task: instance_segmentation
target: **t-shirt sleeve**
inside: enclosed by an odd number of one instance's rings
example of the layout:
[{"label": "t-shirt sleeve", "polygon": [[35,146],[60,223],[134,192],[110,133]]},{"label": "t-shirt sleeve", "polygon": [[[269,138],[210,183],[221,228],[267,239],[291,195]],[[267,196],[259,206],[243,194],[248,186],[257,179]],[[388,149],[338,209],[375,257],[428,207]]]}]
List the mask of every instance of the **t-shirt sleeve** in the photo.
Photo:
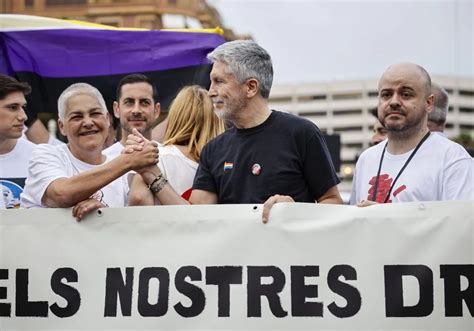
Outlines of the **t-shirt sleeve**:
[{"label": "t-shirt sleeve", "polygon": [[215,193],[217,193],[217,186],[215,180],[212,175],[211,170],[211,156],[209,144],[203,148],[201,154],[199,164],[194,180],[192,190],[203,190]]},{"label": "t-shirt sleeve", "polygon": [[21,207],[26,208],[39,207],[43,206],[42,202],[42,198],[49,184],[56,179],[64,177],[68,177],[66,171],[64,162],[61,159],[61,153],[53,146],[45,144],[40,144],[33,152],[29,162],[28,171],[28,177],[25,183],[25,187],[21,197]]},{"label": "t-shirt sleeve", "polygon": [[443,170],[443,189],[441,193],[441,200],[474,200],[473,175],[474,161],[461,146],[456,146],[448,152],[448,162]]},{"label": "t-shirt sleeve", "polygon": [[[354,171],[354,175],[353,178],[351,191],[349,204],[352,205],[354,205],[358,203],[359,202],[358,199],[359,199],[357,195],[358,190],[357,183],[357,176],[358,172],[357,165]],[[361,160],[357,161],[360,162],[360,161]]]},{"label": "t-shirt sleeve", "polygon": [[304,175],[309,186],[312,194],[317,201],[322,196],[332,187],[340,183],[340,181],[335,171],[333,163],[326,143],[324,138],[317,128],[316,132],[310,136],[306,145],[306,153],[303,166],[304,170]]},{"label": "t-shirt sleeve", "polygon": [[161,155],[160,155],[158,164],[157,165],[160,170],[160,171],[165,178],[169,179],[168,176],[169,178],[168,172],[167,174],[165,163],[165,159],[164,161],[165,156]]}]

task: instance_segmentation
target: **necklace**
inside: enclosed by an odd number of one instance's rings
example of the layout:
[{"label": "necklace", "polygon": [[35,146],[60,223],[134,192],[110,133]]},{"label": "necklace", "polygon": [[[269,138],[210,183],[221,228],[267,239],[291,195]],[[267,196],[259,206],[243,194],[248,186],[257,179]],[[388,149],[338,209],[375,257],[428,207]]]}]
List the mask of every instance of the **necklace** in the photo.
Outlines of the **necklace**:
[{"label": "necklace", "polygon": [[[396,182],[418,150],[430,135],[430,131],[428,131],[425,135],[420,141],[412,152],[403,166],[400,170],[392,183],[386,196],[383,203],[387,202],[390,196],[392,190],[395,185]],[[376,197],[379,181],[380,174],[383,161],[385,152],[388,144],[388,140],[385,145],[382,153],[381,156],[377,173],[377,175],[372,196],[372,201],[376,201]]]}]

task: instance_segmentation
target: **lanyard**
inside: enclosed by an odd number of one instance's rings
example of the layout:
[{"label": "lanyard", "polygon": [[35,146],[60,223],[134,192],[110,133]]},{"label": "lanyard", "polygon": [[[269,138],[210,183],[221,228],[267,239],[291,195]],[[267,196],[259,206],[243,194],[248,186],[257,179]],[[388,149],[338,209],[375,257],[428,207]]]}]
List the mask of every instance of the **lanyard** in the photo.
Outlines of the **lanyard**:
[{"label": "lanyard", "polygon": [[[414,156],[417,151],[430,135],[430,131],[428,131],[425,135],[420,141],[412,152],[403,166],[400,170],[392,183],[386,196],[383,203],[387,202],[390,196],[392,190],[395,185],[396,182],[411,160]],[[384,156],[388,144],[388,140],[385,145],[382,153],[381,156],[377,173],[377,175],[372,196],[372,201],[376,201],[376,197],[379,181],[380,174]]]}]

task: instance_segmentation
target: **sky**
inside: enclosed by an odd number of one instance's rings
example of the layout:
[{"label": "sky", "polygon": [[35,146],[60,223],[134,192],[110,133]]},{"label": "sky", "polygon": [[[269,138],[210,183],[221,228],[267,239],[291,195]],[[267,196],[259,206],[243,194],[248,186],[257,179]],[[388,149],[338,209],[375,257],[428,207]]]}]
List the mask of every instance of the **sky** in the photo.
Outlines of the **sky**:
[{"label": "sky", "polygon": [[225,25],[239,34],[249,34],[272,55],[275,73],[274,83],[278,84],[376,78],[391,64],[408,61],[420,64],[433,75],[452,75],[474,77],[474,28],[473,24],[474,8],[474,0],[365,0],[208,0],[219,12]]}]

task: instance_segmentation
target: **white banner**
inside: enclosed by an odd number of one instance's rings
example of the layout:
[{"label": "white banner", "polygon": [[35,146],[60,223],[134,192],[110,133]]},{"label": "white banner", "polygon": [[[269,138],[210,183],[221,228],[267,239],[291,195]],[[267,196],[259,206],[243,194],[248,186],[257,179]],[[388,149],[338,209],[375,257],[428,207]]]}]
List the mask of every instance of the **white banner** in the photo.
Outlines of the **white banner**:
[{"label": "white banner", "polygon": [[474,330],[474,207],[471,201],[376,205],[368,208],[309,204],[278,204],[274,206],[268,225],[261,222],[261,205],[175,206],[150,207],[106,208],[78,223],[72,217],[69,209],[0,210],[0,330],[164,330],[168,329],[261,330]]}]

